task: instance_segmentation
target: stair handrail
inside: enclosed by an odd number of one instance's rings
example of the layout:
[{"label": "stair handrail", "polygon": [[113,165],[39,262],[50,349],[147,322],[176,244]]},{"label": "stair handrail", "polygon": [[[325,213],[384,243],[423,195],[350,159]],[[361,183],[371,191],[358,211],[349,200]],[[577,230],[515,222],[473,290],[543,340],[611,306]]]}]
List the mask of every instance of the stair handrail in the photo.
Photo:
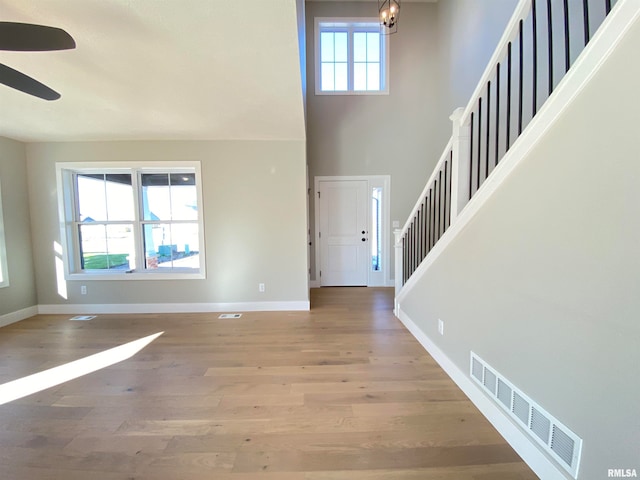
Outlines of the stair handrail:
[{"label": "stair handrail", "polygon": [[[565,77],[572,63],[579,55],[571,57],[569,18],[570,13],[567,0],[561,5],[564,23],[564,71],[554,78],[554,47],[560,47],[552,42],[553,25],[552,18],[553,0],[520,0],[515,9],[466,107],[457,109],[450,117],[453,123],[453,133],[403,227],[394,231],[396,251],[395,284],[398,292],[459,215],[527,126],[551,95],[559,82]],[[429,231],[431,219],[425,211],[427,199],[433,197],[432,191],[443,171],[443,166],[446,180],[451,183],[449,194],[443,199],[435,199],[439,208],[443,204],[447,217],[438,232]],[[523,119],[523,81],[524,75],[523,58],[528,51],[524,51],[524,26],[527,21],[531,28],[530,36],[532,64],[531,91],[526,93],[531,95],[531,111],[526,112],[529,117]],[[591,37],[592,19],[588,10],[597,2],[604,3],[604,21],[610,13],[614,3],[624,4],[625,0],[582,0],[584,46],[580,51],[584,50]],[[514,44],[517,50],[518,66],[518,88],[516,127],[512,139],[510,131],[513,121],[510,115],[512,104],[512,51]],[[538,78],[538,36],[548,34],[547,73],[547,91],[539,92],[545,79]],[[501,94],[506,96],[505,130],[501,139],[500,102]],[[547,32],[538,29],[540,4],[544,9],[547,21]],[[501,67],[503,63],[507,64],[506,77],[508,81],[506,93],[500,89]],[[492,118],[490,112],[493,80],[495,109]],[[484,97],[488,106],[483,113],[482,106]],[[478,122],[474,126],[474,114]],[[486,118],[485,131],[482,123]],[[574,2],[572,9],[580,4]]]}]

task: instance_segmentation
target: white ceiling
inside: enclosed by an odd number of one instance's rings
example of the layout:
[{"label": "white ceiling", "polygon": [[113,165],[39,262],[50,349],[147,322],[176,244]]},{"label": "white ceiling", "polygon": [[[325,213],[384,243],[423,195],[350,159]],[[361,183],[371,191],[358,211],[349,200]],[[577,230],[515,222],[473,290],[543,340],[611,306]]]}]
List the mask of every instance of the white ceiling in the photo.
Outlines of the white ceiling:
[{"label": "white ceiling", "polygon": [[0,85],[0,136],[29,141],[132,140],[171,139],[198,140],[221,139],[303,139],[305,134],[298,48],[295,0],[0,0],[0,20],[50,25],[63,28],[75,38],[77,49],[52,52],[0,52],[0,62],[35,78],[62,94],[61,100],[48,102]]}]

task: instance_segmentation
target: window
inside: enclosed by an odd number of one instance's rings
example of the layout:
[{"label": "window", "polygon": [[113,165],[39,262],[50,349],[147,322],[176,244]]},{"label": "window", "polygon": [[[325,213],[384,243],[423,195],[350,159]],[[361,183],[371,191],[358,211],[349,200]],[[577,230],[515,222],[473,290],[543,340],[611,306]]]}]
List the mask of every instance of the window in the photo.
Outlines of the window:
[{"label": "window", "polygon": [[371,221],[371,229],[369,234],[371,249],[371,265],[372,271],[380,271],[382,267],[381,263],[382,257],[382,206],[383,208],[382,199],[383,188],[381,187],[373,186],[371,192],[371,212],[372,216]]},{"label": "window", "polygon": [[6,248],[4,226],[3,218],[2,199],[2,193],[0,188],[0,288],[9,286],[8,271],[7,263]]},{"label": "window", "polygon": [[120,275],[126,278],[159,278],[204,277],[203,227],[200,207],[201,199],[199,164],[190,161],[168,164],[139,165],[123,168],[118,164],[101,164],[99,168],[64,164],[57,164],[59,186],[61,215],[64,220],[64,231],[66,270],[67,275],[81,274],[110,279]]},{"label": "window", "polygon": [[354,20],[317,18],[315,26],[316,94],[388,94],[388,36],[380,35],[380,26],[377,19],[364,19]]}]

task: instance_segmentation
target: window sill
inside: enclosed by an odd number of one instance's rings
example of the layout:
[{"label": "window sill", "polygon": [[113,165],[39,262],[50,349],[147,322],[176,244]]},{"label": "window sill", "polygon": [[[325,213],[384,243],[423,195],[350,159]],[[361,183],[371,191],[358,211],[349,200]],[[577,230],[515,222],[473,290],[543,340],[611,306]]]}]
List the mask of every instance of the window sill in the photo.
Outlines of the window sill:
[{"label": "window sill", "polygon": [[186,272],[182,273],[178,271],[168,272],[134,272],[128,273],[102,273],[98,272],[94,273],[74,273],[66,276],[66,280],[73,281],[111,281],[150,280],[195,280],[206,279],[206,274],[199,272]]},{"label": "window sill", "polygon": [[316,90],[315,93],[316,96],[382,96],[389,95],[389,90],[381,91],[320,91]]}]

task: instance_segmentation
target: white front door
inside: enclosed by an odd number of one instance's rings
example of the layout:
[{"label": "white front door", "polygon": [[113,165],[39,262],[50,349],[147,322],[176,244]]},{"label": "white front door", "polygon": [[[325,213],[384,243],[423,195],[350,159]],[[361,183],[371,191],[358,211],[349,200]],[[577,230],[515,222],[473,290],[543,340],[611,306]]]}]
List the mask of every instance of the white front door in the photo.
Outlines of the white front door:
[{"label": "white front door", "polygon": [[368,182],[364,180],[341,180],[337,181],[319,181],[319,209],[320,281],[321,286],[364,286],[368,285],[369,251],[368,230],[369,226],[368,211]]}]

